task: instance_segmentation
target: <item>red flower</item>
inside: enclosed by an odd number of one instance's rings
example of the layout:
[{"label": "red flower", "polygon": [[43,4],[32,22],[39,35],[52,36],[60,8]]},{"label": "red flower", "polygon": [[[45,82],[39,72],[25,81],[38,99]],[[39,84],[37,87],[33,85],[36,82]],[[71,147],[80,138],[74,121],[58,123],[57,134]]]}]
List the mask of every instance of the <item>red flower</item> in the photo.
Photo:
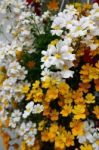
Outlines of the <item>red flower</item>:
[{"label": "red flower", "polygon": [[90,55],[90,48],[87,48],[84,52],[84,54],[83,58],[84,62],[91,63],[93,63],[93,61]]},{"label": "red flower", "polygon": [[96,127],[98,127],[99,129],[99,121],[96,122]]},{"label": "red flower", "polygon": [[36,14],[39,16],[41,15],[41,7],[40,3],[33,3],[34,9]]},{"label": "red flower", "polygon": [[98,3],[99,5],[99,0],[93,0],[93,3]]},{"label": "red flower", "polygon": [[30,4],[34,1],[32,0],[26,0],[27,3]]}]

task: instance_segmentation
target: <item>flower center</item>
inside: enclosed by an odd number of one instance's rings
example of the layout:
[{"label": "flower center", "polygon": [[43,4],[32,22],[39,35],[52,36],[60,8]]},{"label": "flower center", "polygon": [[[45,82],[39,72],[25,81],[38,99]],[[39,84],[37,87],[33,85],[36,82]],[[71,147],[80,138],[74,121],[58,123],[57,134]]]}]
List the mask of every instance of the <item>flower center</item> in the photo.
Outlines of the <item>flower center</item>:
[{"label": "flower center", "polygon": [[55,56],[58,60],[59,59],[61,58],[61,54],[60,53],[56,53]]}]

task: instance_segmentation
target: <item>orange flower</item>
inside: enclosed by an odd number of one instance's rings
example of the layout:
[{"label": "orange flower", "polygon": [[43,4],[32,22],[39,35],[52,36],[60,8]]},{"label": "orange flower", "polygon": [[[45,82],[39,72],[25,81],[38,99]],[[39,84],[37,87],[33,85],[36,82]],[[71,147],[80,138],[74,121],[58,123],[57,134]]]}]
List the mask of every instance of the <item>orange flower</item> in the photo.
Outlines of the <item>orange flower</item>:
[{"label": "orange flower", "polygon": [[59,9],[59,3],[55,0],[50,1],[47,5],[48,9],[52,11],[55,11]]},{"label": "orange flower", "polygon": [[48,130],[44,130],[41,134],[41,140],[47,142],[49,141],[49,134]]},{"label": "orange flower", "polygon": [[29,69],[33,69],[35,67],[36,63],[33,61],[29,61],[27,64],[27,65]]},{"label": "orange flower", "polygon": [[54,123],[55,124],[51,124],[51,126],[49,130],[49,135],[51,143],[52,142],[54,142],[56,135],[56,134],[58,130],[58,125]]},{"label": "orange flower", "polygon": [[71,134],[71,132],[67,132],[66,137],[66,147],[69,147],[74,145],[74,135]]},{"label": "orange flower", "polygon": [[91,66],[88,62],[87,64],[82,66],[82,68],[80,72],[81,76],[81,79],[83,83],[87,83],[91,81],[93,79],[90,78],[89,80],[89,74],[91,69],[92,71],[93,66],[92,68],[92,64]]},{"label": "orange flower", "polygon": [[96,91],[99,91],[99,79],[95,79],[97,80],[94,80],[95,86]]},{"label": "orange flower", "polygon": [[72,129],[72,134],[75,136],[79,135],[83,135],[83,122],[79,120],[74,120],[70,123],[70,127],[72,128],[71,131]]},{"label": "orange flower", "polygon": [[59,112],[58,112],[55,110],[53,110],[50,115],[52,121],[54,121],[58,120]]},{"label": "orange flower", "polygon": [[93,112],[96,116],[98,120],[99,118],[99,106],[95,106]]},{"label": "orange flower", "polygon": [[91,87],[89,83],[79,83],[79,88],[80,86],[79,90],[85,93],[87,93],[89,88]]},{"label": "orange flower", "polygon": [[72,106],[70,105],[65,105],[62,110],[61,112],[62,116],[67,117],[72,111]]}]

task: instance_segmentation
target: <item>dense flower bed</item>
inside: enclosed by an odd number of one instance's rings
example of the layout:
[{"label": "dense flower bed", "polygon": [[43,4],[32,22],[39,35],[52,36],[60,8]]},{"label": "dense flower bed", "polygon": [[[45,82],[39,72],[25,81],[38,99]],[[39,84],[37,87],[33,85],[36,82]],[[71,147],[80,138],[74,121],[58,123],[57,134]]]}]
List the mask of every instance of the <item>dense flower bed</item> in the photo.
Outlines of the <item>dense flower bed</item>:
[{"label": "dense flower bed", "polygon": [[[0,120],[1,134],[4,139],[5,149],[9,149],[11,137],[6,130],[6,128],[15,132],[17,138],[21,137],[21,150],[99,150],[99,125],[98,121],[99,117],[99,43],[99,7],[97,3],[91,4],[85,4],[75,3],[71,5],[66,5],[65,9],[59,11],[59,5],[58,1],[54,0],[47,4],[48,10],[44,12],[41,8],[42,5],[39,0],[35,1],[29,0],[26,2],[14,0],[3,0],[0,5],[0,11],[3,17],[2,17],[0,25],[2,37],[6,40],[0,42]],[[14,142],[13,146],[17,149],[18,145]]]}]

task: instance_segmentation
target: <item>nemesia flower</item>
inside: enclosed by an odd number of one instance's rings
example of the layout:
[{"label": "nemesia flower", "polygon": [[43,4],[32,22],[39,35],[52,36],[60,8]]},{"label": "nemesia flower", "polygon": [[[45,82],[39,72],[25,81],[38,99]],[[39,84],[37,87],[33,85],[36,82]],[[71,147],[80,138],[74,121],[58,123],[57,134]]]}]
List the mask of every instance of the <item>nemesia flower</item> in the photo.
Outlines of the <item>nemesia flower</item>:
[{"label": "nemesia flower", "polygon": [[73,111],[74,115],[74,119],[78,119],[77,120],[82,118],[83,119],[87,118],[86,117],[85,110],[84,106],[83,108],[82,105],[78,105],[76,106],[75,106]]},{"label": "nemesia flower", "polygon": [[27,118],[29,116],[33,109],[34,102],[31,102],[26,105],[26,109],[23,114],[23,118]]},{"label": "nemesia flower", "polygon": [[85,144],[80,146],[81,150],[88,150],[86,149],[91,150],[92,150],[92,148],[91,144],[86,144],[85,142]]},{"label": "nemesia flower", "polygon": [[96,105],[94,108],[93,112],[96,116],[98,120],[99,118],[99,106]]},{"label": "nemesia flower", "polygon": [[[37,0],[4,0],[0,2],[0,53],[0,132],[4,143],[5,149],[13,148],[18,149],[20,146],[22,150],[63,150],[67,149],[72,150],[72,149],[79,150],[77,149],[86,150],[99,150],[99,128],[98,124],[99,114],[98,100],[99,96],[98,92],[99,90],[99,63],[98,59],[99,55],[99,16],[99,7],[97,3],[91,4],[87,4],[75,3],[64,6],[64,1],[59,2],[55,0],[48,2]],[[61,4],[59,12],[57,11],[59,8],[59,4]],[[44,7],[48,6],[49,10]],[[20,144],[18,147],[18,141]],[[15,143],[16,139],[17,143]]]},{"label": "nemesia flower", "polygon": [[43,105],[37,104],[38,105],[34,105],[32,113],[37,114],[37,113],[41,113],[44,109]]}]

